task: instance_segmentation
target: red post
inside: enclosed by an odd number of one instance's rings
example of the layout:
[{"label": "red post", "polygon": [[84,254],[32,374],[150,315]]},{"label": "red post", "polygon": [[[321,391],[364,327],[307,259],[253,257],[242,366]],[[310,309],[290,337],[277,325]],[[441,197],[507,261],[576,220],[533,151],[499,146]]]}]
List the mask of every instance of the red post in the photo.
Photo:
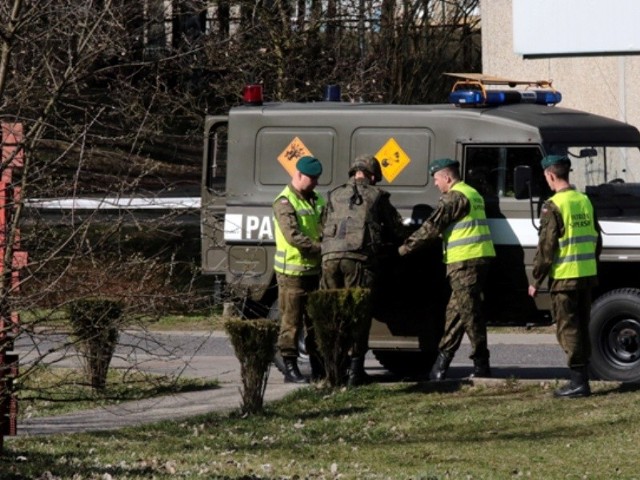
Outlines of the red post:
[{"label": "red post", "polygon": [[[20,200],[20,189],[12,184],[14,169],[21,168],[24,163],[24,151],[21,144],[23,140],[23,134],[22,123],[1,123],[2,136],[0,137],[1,153],[0,176],[0,274],[5,275],[5,279],[10,279],[10,283],[2,295],[15,294],[19,291],[20,281],[20,269],[24,267],[28,260],[27,252],[21,251],[19,242],[20,236],[19,228],[15,228],[13,244],[9,245],[9,234],[12,226],[14,205]],[[4,444],[4,436],[17,435],[17,420],[18,404],[13,385],[19,371],[18,367],[19,363],[18,355],[9,352],[13,351],[14,336],[18,333],[20,318],[18,312],[10,311],[6,298],[0,298],[0,453],[2,453]],[[12,254],[10,272],[5,272],[5,255],[10,246]]]}]

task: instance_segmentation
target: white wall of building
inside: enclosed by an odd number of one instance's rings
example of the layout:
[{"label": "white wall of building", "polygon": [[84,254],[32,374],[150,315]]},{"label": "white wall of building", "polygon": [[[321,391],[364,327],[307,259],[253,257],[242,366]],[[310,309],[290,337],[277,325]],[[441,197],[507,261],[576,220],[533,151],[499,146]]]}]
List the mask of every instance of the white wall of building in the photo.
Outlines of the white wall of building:
[{"label": "white wall of building", "polygon": [[[640,55],[620,55],[560,57],[526,59],[520,54],[514,52],[512,0],[481,0],[482,36],[483,73],[520,80],[553,80],[553,86],[564,95],[561,106],[583,110],[628,122],[640,128]],[[557,38],[556,31],[558,26],[548,27],[535,24],[536,34],[542,38]],[[577,21],[575,25],[567,25],[568,30],[581,28],[582,24]],[[596,36],[603,33],[595,31],[591,35]],[[599,1],[600,5],[605,8],[606,2]],[[533,7],[537,2],[529,0]]]}]

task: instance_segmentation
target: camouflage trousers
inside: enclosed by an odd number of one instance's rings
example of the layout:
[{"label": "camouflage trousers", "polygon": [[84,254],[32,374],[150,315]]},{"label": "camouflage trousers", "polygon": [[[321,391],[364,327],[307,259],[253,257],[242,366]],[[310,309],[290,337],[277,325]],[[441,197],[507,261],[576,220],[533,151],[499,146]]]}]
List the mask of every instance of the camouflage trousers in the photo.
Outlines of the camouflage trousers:
[{"label": "camouflage trousers", "polygon": [[486,323],[482,309],[482,291],[489,267],[488,263],[470,266],[450,272],[448,276],[452,292],[447,305],[444,333],[439,345],[439,350],[451,358],[458,349],[466,332],[471,344],[471,353],[470,358],[474,360],[489,360],[489,351],[487,345],[487,336]]},{"label": "camouflage trousers", "polygon": [[305,341],[307,353],[312,354],[317,351],[312,323],[305,311],[309,293],[317,290],[319,281],[318,275],[293,276],[276,273],[278,288],[278,305],[280,313],[280,328],[277,346],[283,357],[298,356],[297,332],[304,327],[306,332]]},{"label": "camouflage trousers", "polygon": [[551,292],[551,309],[552,317],[556,324],[556,332],[557,340],[567,356],[567,363],[570,369],[588,366],[591,353],[591,348],[588,325],[590,320],[591,298],[591,289],[579,289],[575,290]]},{"label": "camouflage trousers", "polygon": [[[322,265],[322,274],[320,284],[320,289],[356,288],[354,287],[368,288],[372,288],[375,277],[374,272],[366,266],[364,262],[359,260],[347,258],[337,259],[323,260]],[[352,344],[350,348],[350,355],[354,357],[360,357],[365,355],[368,350],[368,339],[371,326],[371,316],[366,321],[354,324]]]}]

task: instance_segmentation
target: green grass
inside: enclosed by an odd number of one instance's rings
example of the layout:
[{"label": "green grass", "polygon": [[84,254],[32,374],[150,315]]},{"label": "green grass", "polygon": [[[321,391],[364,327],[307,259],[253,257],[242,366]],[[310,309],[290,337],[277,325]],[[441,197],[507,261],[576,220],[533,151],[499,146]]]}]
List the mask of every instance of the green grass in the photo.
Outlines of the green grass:
[{"label": "green grass", "polygon": [[179,378],[155,375],[135,370],[127,370],[112,368],[108,372],[106,388],[101,392],[97,392],[89,386],[82,371],[76,369],[39,367],[32,370],[19,380],[17,391],[19,406],[19,418],[55,415],[83,409],[93,408],[126,401],[137,400],[170,394],[215,388],[219,385],[217,381],[181,377]]},{"label": "green grass", "polygon": [[224,320],[223,315],[217,314],[204,315],[200,314],[192,315],[166,315],[156,320],[143,322],[148,329],[156,331],[202,331],[223,330]]},{"label": "green grass", "polygon": [[[224,318],[218,311],[214,310],[208,313],[180,314],[172,314],[154,318],[142,316],[131,319],[126,323],[126,328],[144,328],[155,331],[202,331],[223,330]],[[28,328],[44,328],[54,330],[66,331],[70,329],[68,314],[65,310],[52,310],[40,309],[36,311],[25,312],[21,316],[22,324]]]},{"label": "green grass", "polygon": [[305,388],[276,403],[269,404],[265,415],[249,417],[211,414],[186,421],[164,423],[106,433],[5,439],[5,456],[0,462],[0,479],[7,480],[39,478],[46,470],[59,479],[86,478],[147,479],[189,478],[262,479],[499,479],[522,478],[549,479],[638,479],[637,453],[640,442],[640,387],[594,383],[594,396],[585,399],[559,400],[551,396],[553,385],[510,381],[497,385],[377,384],[353,390],[330,391]]},{"label": "green grass", "polygon": [[[204,313],[200,312],[191,314],[169,314],[158,318],[144,317],[137,318],[131,322],[130,327],[135,328],[142,327],[154,331],[203,331],[224,330],[224,323],[226,319],[222,316],[220,309],[212,309],[211,312]],[[66,311],[41,310],[23,313],[21,319],[24,324],[60,330],[68,330],[69,325]],[[548,333],[555,334],[556,330],[555,324],[545,325],[527,326],[488,326],[488,333]]]}]

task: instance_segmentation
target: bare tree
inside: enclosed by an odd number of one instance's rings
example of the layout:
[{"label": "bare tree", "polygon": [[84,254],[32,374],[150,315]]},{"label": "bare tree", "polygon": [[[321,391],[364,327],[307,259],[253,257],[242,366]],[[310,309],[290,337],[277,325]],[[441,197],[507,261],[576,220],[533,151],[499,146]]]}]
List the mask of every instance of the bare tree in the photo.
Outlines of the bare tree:
[{"label": "bare tree", "polygon": [[[78,299],[100,297],[122,301],[129,326],[139,319],[152,319],[170,310],[204,308],[208,300],[193,288],[198,258],[190,252],[198,252],[197,212],[193,211],[190,218],[181,211],[166,209],[162,215],[120,209],[107,213],[102,209],[80,206],[79,200],[92,199],[104,206],[132,195],[143,195],[156,202],[165,195],[198,194],[200,154],[194,139],[200,137],[199,127],[205,102],[199,92],[198,73],[191,63],[202,49],[188,22],[179,23],[179,11],[168,17],[177,23],[176,29],[159,28],[142,4],[123,1],[45,1],[16,0],[0,3],[0,17],[7,20],[0,28],[0,121],[24,125],[24,137],[19,149],[25,156],[20,175],[13,175],[11,188],[21,188],[22,198],[13,206],[0,283],[0,304],[4,318],[11,310],[23,313],[18,335],[30,335],[64,316],[68,306]],[[20,245],[30,253],[28,265],[23,269],[19,295],[11,281],[12,249],[20,229]],[[23,376],[40,363],[54,361],[74,352],[71,342],[63,342],[59,351],[39,351],[35,341],[29,365],[21,369]],[[55,199],[75,200],[76,210],[46,210],[39,208]],[[184,40],[173,42],[169,33]]]},{"label": "bare tree", "polygon": [[12,181],[22,189],[22,200],[15,205],[11,225],[21,228],[21,244],[31,255],[23,275],[20,295],[14,295],[6,274],[11,271],[11,255],[7,248],[0,288],[0,301],[7,309],[29,312],[33,318],[47,322],[71,301],[98,294],[123,301],[127,317],[159,315],[169,310],[210,307],[209,297],[198,289],[199,242],[198,213],[167,209],[163,215],[146,215],[121,208],[109,214],[93,207],[53,211],[34,207],[51,198],[116,200],[133,195],[156,199],[166,196],[198,195],[202,119],[206,113],[223,113],[239,101],[244,83],[263,82],[267,97],[273,100],[319,100],[323,84],[343,84],[343,96],[348,100],[410,103],[443,101],[448,87],[440,76],[444,70],[479,69],[479,31],[476,0],[337,0],[305,2],[289,0],[232,1],[106,0],[6,0],[0,6],[0,121],[24,125],[24,169]]}]

